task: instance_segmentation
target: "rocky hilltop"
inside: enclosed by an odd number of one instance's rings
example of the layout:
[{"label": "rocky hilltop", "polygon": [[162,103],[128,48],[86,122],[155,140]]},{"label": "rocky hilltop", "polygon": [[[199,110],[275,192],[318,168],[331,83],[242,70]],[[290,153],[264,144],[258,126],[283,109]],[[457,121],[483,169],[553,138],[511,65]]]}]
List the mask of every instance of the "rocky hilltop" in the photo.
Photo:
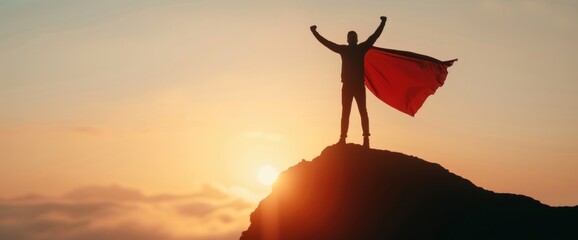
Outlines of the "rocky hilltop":
[{"label": "rocky hilltop", "polygon": [[367,149],[354,144],[328,146],[319,156],[311,161],[303,161],[282,173],[273,187],[271,194],[264,199],[250,216],[251,226],[242,233],[241,240],[284,240],[393,239],[578,239],[578,207],[550,207],[526,196],[488,191],[436,164],[411,156],[385,150]]}]

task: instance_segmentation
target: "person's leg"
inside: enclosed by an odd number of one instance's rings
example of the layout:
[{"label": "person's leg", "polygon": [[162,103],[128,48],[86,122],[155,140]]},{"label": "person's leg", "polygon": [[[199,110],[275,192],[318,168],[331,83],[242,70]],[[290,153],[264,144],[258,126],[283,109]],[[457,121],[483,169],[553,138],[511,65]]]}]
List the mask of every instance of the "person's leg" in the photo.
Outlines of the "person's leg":
[{"label": "person's leg", "polygon": [[369,129],[369,121],[368,114],[366,106],[366,95],[365,88],[361,88],[356,91],[354,96],[357,104],[360,115],[362,128],[363,132],[363,136],[366,137],[370,136]]},{"label": "person's leg", "polygon": [[353,92],[351,88],[345,85],[343,85],[342,90],[342,106],[341,127],[341,133],[339,143],[345,143],[345,139],[347,136],[349,124],[349,120],[352,102],[353,100]]},{"label": "person's leg", "polygon": [[363,132],[364,141],[363,145],[366,147],[369,147],[369,135],[370,137],[369,128],[369,121],[368,114],[366,106],[366,93],[365,88],[366,87],[362,86],[360,88],[356,89],[354,96],[357,104],[360,115],[362,128]]}]

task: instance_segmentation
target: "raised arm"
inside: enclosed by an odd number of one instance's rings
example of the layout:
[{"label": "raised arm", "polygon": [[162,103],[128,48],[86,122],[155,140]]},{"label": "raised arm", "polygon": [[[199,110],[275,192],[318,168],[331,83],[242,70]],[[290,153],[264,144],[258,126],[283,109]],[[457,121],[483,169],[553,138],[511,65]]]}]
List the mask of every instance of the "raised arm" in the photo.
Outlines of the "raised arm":
[{"label": "raised arm", "polygon": [[374,33],[363,43],[362,44],[370,46],[373,46],[374,44],[381,34],[384,28],[385,24],[387,20],[387,17],[383,16],[381,18],[380,16],[381,22],[380,24]]},{"label": "raised arm", "polygon": [[316,31],[316,25],[314,25],[310,27],[310,28],[313,34],[316,38],[318,41],[331,50],[337,53],[339,53],[339,45],[330,41],[326,39],[322,36]]}]

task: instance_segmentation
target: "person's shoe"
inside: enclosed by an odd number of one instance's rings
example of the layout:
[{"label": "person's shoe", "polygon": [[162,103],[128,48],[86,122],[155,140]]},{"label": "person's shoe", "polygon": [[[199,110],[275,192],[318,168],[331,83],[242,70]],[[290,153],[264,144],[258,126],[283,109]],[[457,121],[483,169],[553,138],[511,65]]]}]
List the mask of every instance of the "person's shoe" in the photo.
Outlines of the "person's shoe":
[{"label": "person's shoe", "polygon": [[345,139],[346,138],[341,137],[337,143],[337,145],[342,145],[346,144]]},{"label": "person's shoe", "polygon": [[369,143],[369,139],[368,137],[364,137],[363,143],[363,147],[368,149],[370,148]]}]

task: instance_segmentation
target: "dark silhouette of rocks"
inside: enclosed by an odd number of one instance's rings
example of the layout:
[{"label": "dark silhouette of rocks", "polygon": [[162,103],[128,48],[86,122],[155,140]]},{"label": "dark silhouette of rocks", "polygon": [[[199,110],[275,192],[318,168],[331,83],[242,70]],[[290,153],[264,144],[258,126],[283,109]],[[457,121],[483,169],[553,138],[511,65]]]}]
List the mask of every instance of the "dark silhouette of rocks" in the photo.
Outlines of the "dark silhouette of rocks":
[{"label": "dark silhouette of rocks", "polygon": [[250,227],[242,233],[241,240],[255,240],[260,239],[277,240],[370,239],[573,239],[578,239],[578,207],[551,207],[525,196],[512,194],[496,193],[478,187],[469,181],[448,171],[439,165],[399,153],[382,150],[366,149],[359,145],[348,144],[327,147],[320,156],[310,161],[303,161],[282,173],[274,186],[270,195],[263,200],[252,214]]}]

